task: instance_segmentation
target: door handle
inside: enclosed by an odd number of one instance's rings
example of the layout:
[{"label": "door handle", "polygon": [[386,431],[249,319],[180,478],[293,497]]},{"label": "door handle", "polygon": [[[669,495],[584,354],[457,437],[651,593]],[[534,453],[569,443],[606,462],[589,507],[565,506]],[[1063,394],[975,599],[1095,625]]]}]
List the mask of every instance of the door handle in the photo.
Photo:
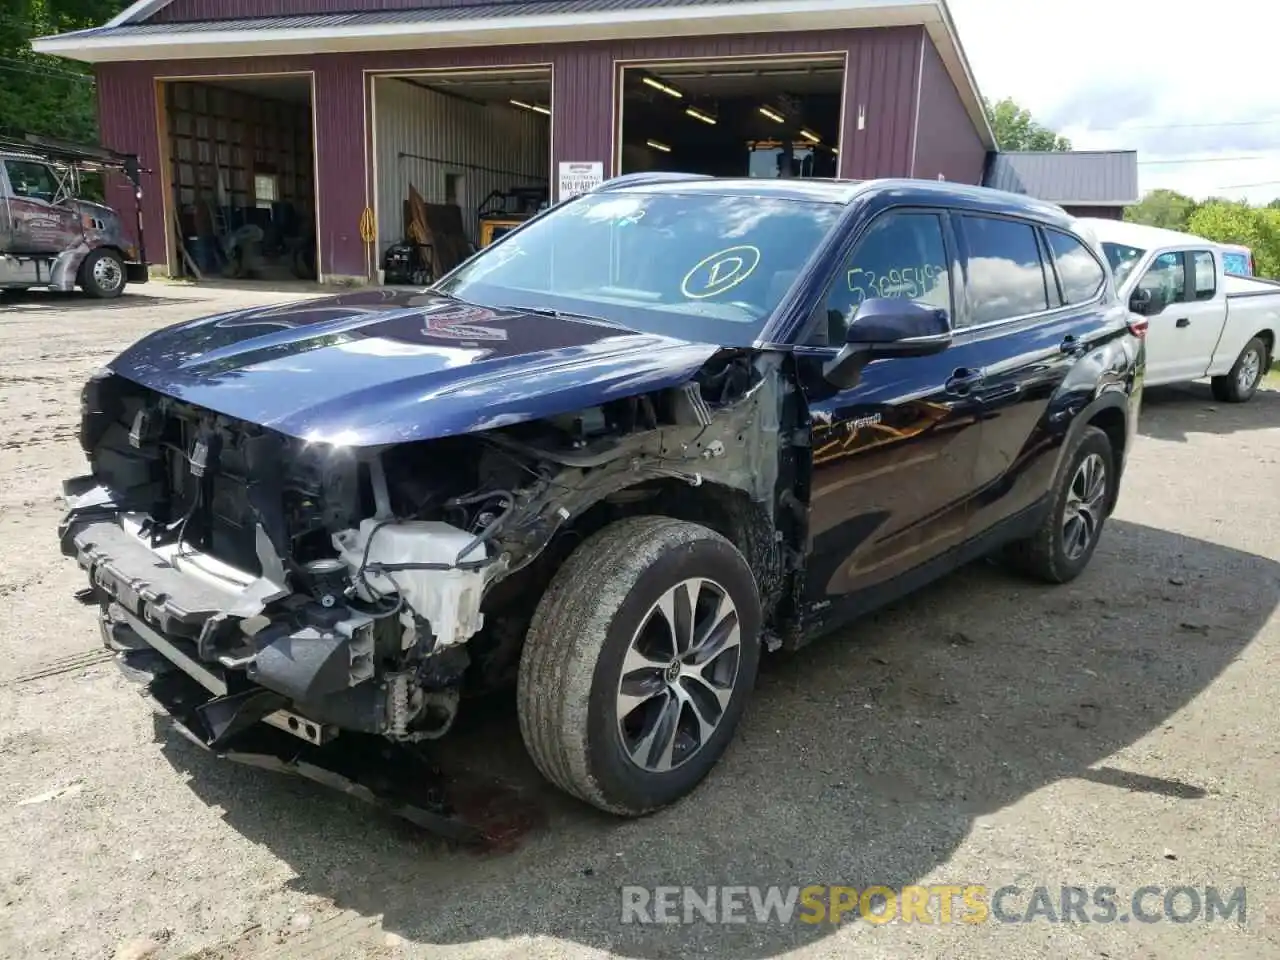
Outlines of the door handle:
[{"label": "door handle", "polygon": [[1066,335],[1062,341],[1059,348],[1061,353],[1068,355],[1077,355],[1086,351],[1089,345],[1074,335]]},{"label": "door handle", "polygon": [[1176,320],[1176,328],[1185,328],[1190,326],[1190,319],[1184,317]]},{"label": "door handle", "polygon": [[948,394],[963,396],[967,395],[974,387],[982,383],[985,379],[984,373],[980,370],[975,370],[967,368],[958,368],[944,384],[944,388]]}]

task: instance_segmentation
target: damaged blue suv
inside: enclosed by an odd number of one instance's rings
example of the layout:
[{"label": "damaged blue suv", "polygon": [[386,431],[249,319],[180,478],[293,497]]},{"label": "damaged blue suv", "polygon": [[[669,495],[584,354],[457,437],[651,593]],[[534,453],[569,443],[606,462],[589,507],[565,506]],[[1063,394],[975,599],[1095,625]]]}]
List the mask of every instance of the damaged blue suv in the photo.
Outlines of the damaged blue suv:
[{"label": "damaged blue suv", "polygon": [[230,757],[256,732],[287,740],[286,765],[325,781],[325,753],[345,741],[418,748],[443,736],[478,695],[514,689],[523,739],[539,770],[558,787],[604,810],[629,817],[659,808],[689,793],[725,752],[751,693],[762,653],[802,644],[973,559],[998,553],[1031,576],[1064,583],[1086,568],[1115,502],[1141,403],[1144,322],[1117,299],[1107,262],[1059,208],[995,191],[919,181],[732,180],[645,175],[621,178],[537,216],[424,291],[376,290],[209,317],[158,331],[128,349],[84,387],[81,442],[93,472],[69,482],[61,548],[87,571],[109,646],[149,682],[190,738]]}]

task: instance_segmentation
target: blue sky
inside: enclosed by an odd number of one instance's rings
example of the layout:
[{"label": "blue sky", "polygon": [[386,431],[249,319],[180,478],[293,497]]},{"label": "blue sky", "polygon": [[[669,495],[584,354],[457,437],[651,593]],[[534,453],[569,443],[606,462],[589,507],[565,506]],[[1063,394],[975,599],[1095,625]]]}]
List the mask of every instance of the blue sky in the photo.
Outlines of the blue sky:
[{"label": "blue sky", "polygon": [[1199,197],[1219,195],[1265,202],[1280,195],[1280,2],[1241,0],[1195,8],[1147,0],[947,0],[983,94],[994,100],[1010,95],[1043,122],[1069,137],[1077,149],[1138,149],[1141,190],[1168,187]]}]

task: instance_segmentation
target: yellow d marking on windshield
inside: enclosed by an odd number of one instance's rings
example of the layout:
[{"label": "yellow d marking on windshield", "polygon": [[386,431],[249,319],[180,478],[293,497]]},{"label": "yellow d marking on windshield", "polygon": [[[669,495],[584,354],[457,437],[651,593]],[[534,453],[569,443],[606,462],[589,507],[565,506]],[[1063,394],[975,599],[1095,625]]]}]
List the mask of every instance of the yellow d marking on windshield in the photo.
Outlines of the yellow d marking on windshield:
[{"label": "yellow d marking on windshield", "polygon": [[761,253],[757,247],[749,245],[740,245],[716,252],[700,261],[683,278],[681,290],[688,299],[703,299],[713,297],[732,289],[750,277],[760,263]]}]

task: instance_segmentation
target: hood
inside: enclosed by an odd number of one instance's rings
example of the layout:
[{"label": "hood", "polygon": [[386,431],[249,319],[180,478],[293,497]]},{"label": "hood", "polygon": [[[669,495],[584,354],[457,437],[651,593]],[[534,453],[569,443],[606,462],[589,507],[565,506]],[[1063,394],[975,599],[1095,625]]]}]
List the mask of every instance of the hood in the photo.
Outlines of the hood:
[{"label": "hood", "polygon": [[475,306],[429,293],[371,290],[330,298],[217,315],[160,330],[135,344],[109,365],[113,372],[161,393],[299,438],[356,446],[383,445],[474,432],[584,408],[683,383],[720,349],[589,321]]}]

